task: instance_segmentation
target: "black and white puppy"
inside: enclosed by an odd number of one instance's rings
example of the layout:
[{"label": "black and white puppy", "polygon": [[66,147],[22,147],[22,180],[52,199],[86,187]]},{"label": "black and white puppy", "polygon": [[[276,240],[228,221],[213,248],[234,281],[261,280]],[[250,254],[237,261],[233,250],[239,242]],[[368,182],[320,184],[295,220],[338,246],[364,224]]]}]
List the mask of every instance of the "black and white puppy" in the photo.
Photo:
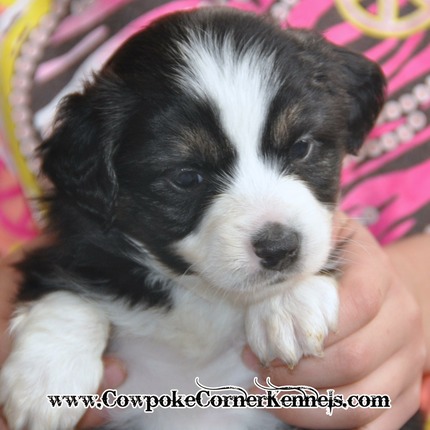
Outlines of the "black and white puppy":
[{"label": "black and white puppy", "polygon": [[[129,377],[120,392],[166,394],[173,388],[182,393],[196,393],[195,377],[205,386],[251,386],[254,375],[241,361],[242,348],[247,342],[264,363],[278,356],[292,366],[304,355],[321,355],[325,335],[336,326],[338,301],[335,279],[324,273],[332,248],[332,216],[338,196],[338,181],[343,155],[356,152],[375,120],[383,102],[384,80],[379,67],[361,56],[326,42],[323,38],[307,31],[283,31],[252,15],[221,8],[183,12],[164,17],[127,41],[80,93],[69,95],[61,105],[52,135],[40,146],[44,173],[55,187],[46,199],[48,231],[56,237],[55,243],[28,256],[21,266],[24,275],[17,310],[10,324],[14,347],[0,374],[1,399],[11,430],[61,430],[73,428],[84,412],[83,408],[52,408],[46,394],[96,393],[103,372],[102,355],[108,350],[125,361]],[[129,408],[112,412],[112,429],[179,430],[271,430],[280,425],[270,414],[254,409],[165,409],[146,415],[142,410]]]}]

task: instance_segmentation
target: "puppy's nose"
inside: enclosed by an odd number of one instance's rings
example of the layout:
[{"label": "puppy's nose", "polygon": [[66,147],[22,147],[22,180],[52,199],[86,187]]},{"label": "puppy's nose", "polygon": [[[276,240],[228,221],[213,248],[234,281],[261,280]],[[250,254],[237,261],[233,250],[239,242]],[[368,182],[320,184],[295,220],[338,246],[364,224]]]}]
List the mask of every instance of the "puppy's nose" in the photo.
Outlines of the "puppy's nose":
[{"label": "puppy's nose", "polygon": [[252,244],[255,253],[261,260],[261,265],[266,269],[279,271],[283,270],[293,263],[298,257],[300,242],[299,234],[294,230],[279,223],[268,223],[252,238]]}]

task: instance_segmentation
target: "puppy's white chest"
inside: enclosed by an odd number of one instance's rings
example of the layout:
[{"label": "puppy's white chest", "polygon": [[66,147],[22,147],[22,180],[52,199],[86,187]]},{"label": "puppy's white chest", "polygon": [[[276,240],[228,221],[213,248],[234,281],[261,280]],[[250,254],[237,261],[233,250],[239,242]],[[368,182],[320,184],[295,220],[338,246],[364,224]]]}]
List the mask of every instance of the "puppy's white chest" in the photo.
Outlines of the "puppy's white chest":
[{"label": "puppy's white chest", "polygon": [[[254,375],[242,362],[241,355],[245,340],[243,311],[224,304],[210,304],[188,293],[181,295],[177,307],[164,314],[155,314],[151,310],[140,315],[140,327],[117,327],[111,350],[125,362],[128,370],[128,379],[119,391],[125,394],[135,393],[161,396],[170,395],[172,390],[176,390],[181,395],[196,395],[200,389],[195,382],[196,377],[206,387],[217,387],[235,385],[245,388],[251,387]],[[276,421],[269,415],[261,411],[213,409],[196,406],[192,408],[156,408],[150,415],[139,409],[113,410],[112,415],[117,427],[121,422],[135,423],[136,428],[155,429],[165,428],[174,429],[200,429],[203,421],[207,430],[226,428],[237,430],[244,429],[274,428]]]}]

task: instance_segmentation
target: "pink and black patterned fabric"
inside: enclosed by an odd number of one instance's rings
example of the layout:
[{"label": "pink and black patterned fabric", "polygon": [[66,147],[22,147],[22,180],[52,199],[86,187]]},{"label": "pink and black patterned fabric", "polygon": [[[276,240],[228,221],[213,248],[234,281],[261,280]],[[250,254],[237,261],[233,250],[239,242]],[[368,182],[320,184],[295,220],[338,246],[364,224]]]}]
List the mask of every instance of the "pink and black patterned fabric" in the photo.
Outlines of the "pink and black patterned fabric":
[{"label": "pink and black patterned fabric", "polygon": [[[178,10],[215,5],[223,5],[263,14],[283,28],[297,27],[317,30],[332,42],[357,50],[380,64],[388,79],[387,102],[374,129],[357,157],[348,156],[343,167],[341,208],[365,224],[383,245],[411,234],[430,231],[430,3],[426,1],[389,0],[385,1],[349,0],[109,0],[0,0],[0,41],[11,29],[21,13],[32,5],[50,4],[44,17],[34,29],[19,35],[26,38],[14,67],[13,86],[7,100],[12,116],[19,149],[28,161],[29,170],[36,175],[38,165],[31,157],[43,135],[49,131],[56,105],[63,94],[80,89],[83,78],[91,76],[123,41],[158,17]],[[0,257],[13,248],[38,235],[37,207],[24,196],[26,188],[8,144],[9,135],[5,130],[0,111]]]},{"label": "pink and black patterned fabric", "polygon": [[[243,0],[218,1],[182,0],[166,2],[162,0],[81,0],[69,1],[59,0],[57,7],[45,18],[44,25],[49,34],[43,31],[32,39],[26,52],[22,52],[17,74],[23,69],[34,70],[34,75],[21,73],[22,78],[9,100],[16,110],[17,133],[22,135],[22,153],[31,153],[40,140],[40,136],[48,131],[58,99],[65,93],[79,89],[82,80],[100,67],[113,50],[133,33],[161,15],[184,9],[221,4],[266,15],[283,28],[296,27],[315,29],[336,44],[345,45],[363,53],[381,65],[388,79],[388,101],[376,126],[358,157],[347,157],[342,176],[342,209],[368,226],[381,243],[385,244],[411,234],[430,230],[430,42],[430,6],[414,6],[420,2],[397,1],[395,9],[377,10],[380,2],[343,0],[263,0],[259,1]],[[19,182],[13,175],[13,160],[8,159],[7,148],[4,141],[0,151],[0,252],[4,252],[15,242],[22,242],[37,234],[37,226],[20,191]],[[26,97],[20,97],[23,91],[27,92]],[[37,163],[31,169],[37,170]]]}]

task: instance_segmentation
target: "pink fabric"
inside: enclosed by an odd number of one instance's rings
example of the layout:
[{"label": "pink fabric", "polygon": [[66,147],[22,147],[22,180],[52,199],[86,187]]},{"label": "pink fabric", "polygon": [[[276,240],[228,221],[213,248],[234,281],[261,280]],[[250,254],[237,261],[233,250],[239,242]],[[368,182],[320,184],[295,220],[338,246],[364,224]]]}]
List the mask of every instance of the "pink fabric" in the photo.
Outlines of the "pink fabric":
[{"label": "pink fabric", "polygon": [[[367,179],[353,189],[344,199],[341,207],[352,216],[362,217],[363,203],[367,206],[380,208],[380,219],[369,227],[376,237],[384,244],[403,236],[414,224],[414,220],[408,220],[405,224],[402,220],[422,207],[428,200],[428,194],[422,190],[430,190],[430,159],[408,170],[403,170]],[[397,226],[400,221],[403,227]],[[393,220],[387,224],[387,219]],[[368,190],[373,190],[370,194]]]},{"label": "pink fabric", "polygon": [[33,238],[38,234],[38,230],[33,219],[27,203],[23,197],[22,190],[15,176],[7,169],[5,164],[0,158],[0,257],[8,252],[15,246],[28,240]]}]

